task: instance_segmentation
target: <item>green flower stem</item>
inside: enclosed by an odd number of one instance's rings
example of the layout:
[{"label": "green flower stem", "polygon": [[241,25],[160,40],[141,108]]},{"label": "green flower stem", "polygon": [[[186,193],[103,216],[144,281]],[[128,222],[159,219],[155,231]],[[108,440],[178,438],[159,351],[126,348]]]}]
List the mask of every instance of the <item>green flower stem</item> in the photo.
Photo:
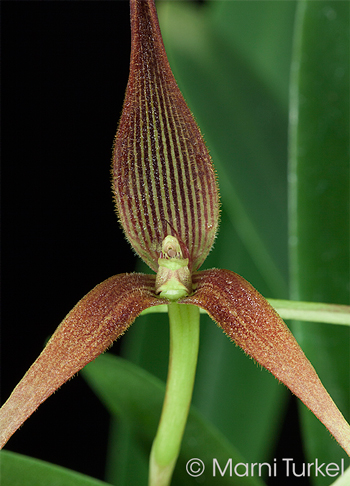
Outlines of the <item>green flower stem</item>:
[{"label": "green flower stem", "polygon": [[[304,302],[285,300],[267,299],[269,303],[273,306],[280,316],[284,319],[290,319],[304,321],[319,322],[331,324],[345,325],[350,326],[350,306],[344,305],[318,303],[308,302]],[[150,308],[142,312],[142,315],[150,313],[163,313],[168,311],[166,304]],[[200,313],[207,313],[201,309]]]},{"label": "green flower stem", "polygon": [[293,301],[285,300],[268,299],[269,302],[276,310],[283,319],[289,319],[306,321],[327,323],[331,324],[350,325],[350,306],[343,305]]},{"label": "green flower stem", "polygon": [[196,369],[199,341],[199,321],[200,315],[199,310],[196,306],[173,303],[168,306],[170,329],[170,350],[168,374],[165,397],[160,421],[155,439],[153,443],[150,460],[149,486],[169,486],[179,452],[191,401]]}]

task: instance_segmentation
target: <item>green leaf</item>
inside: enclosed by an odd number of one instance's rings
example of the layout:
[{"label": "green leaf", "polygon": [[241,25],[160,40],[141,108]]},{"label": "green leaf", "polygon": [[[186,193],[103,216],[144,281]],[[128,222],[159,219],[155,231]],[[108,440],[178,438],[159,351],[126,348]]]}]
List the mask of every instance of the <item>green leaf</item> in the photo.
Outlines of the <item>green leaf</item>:
[{"label": "green leaf", "polygon": [[[301,1],[298,10],[293,62],[290,108],[291,127],[290,136],[290,200],[291,214],[290,240],[292,291],[292,299],[349,304],[349,281],[350,269],[349,246],[349,53],[349,2],[335,1],[314,2]],[[330,394],[349,422],[350,416],[350,330],[346,327],[295,323],[293,329],[298,340]],[[310,459],[317,457],[320,461],[337,462],[346,456],[314,417],[301,406],[301,412],[306,450]],[[314,480],[317,485],[328,484],[327,478],[319,477]],[[345,464],[350,464],[346,457]]]},{"label": "green leaf", "polygon": [[[106,354],[101,356],[94,362],[85,367],[82,373],[88,383],[113,416],[124,419],[129,424],[137,439],[140,449],[147,458],[157,428],[166,386],[161,381],[142,369],[127,361],[110,354]],[[234,449],[217,429],[211,425],[192,407],[184,436],[183,445],[174,475],[174,484],[189,485],[193,484],[193,478],[186,473],[186,462],[192,458],[197,457],[203,461],[208,472],[202,477],[208,485],[215,484],[216,479],[212,478],[213,450],[222,470],[231,457],[232,463],[245,462],[240,454]],[[258,486],[264,484],[259,477],[231,477],[227,474],[220,479],[220,484],[230,484]]]},{"label": "green leaf", "polygon": [[0,484],[3,486],[86,486],[107,486],[107,483],[101,481],[65,468],[51,464],[47,462],[4,450],[0,451],[0,461],[1,465],[0,472]]}]

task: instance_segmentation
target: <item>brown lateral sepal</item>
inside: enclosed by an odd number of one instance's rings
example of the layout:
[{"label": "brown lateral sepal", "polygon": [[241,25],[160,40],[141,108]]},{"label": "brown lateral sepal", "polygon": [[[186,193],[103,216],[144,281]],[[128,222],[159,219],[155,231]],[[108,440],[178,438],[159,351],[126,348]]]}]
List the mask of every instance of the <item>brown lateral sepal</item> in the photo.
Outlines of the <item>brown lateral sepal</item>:
[{"label": "brown lateral sepal", "polygon": [[64,383],[88,363],[96,358],[112,345],[113,341],[123,334],[141,312],[146,308],[167,302],[156,297],[154,293],[155,275],[147,275],[133,273],[114,276],[99,284],[82,299],[77,304],[62,322],[54,333],[41,354],[29,369],[12,393],[10,397],[0,410],[0,449],[11,436],[38,407],[45,400]]},{"label": "brown lateral sepal", "polygon": [[197,286],[197,290],[193,295],[181,300],[182,303],[193,304],[205,309],[211,317],[237,345],[261,365],[271,372],[275,377],[286,385],[315,415],[327,428],[346,452],[350,455],[350,427],[323,386],[316,372],[304,354],[291,332],[277,313],[263,297],[243,278],[231,271],[213,269],[193,274],[193,284]]}]

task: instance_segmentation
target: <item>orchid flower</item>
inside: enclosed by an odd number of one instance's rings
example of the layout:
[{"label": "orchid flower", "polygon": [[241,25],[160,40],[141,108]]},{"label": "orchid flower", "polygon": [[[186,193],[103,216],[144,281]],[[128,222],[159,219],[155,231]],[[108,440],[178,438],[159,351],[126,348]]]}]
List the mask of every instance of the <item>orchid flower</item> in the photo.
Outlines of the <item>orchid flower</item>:
[{"label": "orchid flower", "polygon": [[114,144],[112,173],[114,194],[118,217],[128,240],[136,252],[155,274],[132,273],[116,275],[99,284],[74,307],[56,330],[43,351],[24,376],[0,411],[0,442],[1,448],[39,405],[72,376],[110,347],[145,309],[167,304],[169,313],[171,348],[167,389],[160,424],[152,449],[150,463],[150,484],[169,485],[179,451],[193,389],[199,341],[199,309],[203,309],[243,351],[268,370],[302,400],[327,428],[350,456],[350,427],[323,386],[315,371],[286,325],[269,303],[244,278],[229,270],[199,270],[213,245],[219,222],[219,200],[217,180],[210,156],[194,119],[182,96],[170,69],[163,43],[153,0],[130,0],[132,37],[130,72],[122,115]]}]

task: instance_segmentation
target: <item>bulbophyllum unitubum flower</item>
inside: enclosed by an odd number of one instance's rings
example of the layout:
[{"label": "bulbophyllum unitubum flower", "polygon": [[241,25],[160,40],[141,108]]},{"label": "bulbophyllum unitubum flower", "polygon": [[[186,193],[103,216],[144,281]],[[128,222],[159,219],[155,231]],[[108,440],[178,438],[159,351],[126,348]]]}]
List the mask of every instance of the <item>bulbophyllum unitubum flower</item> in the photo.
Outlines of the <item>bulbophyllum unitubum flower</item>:
[{"label": "bulbophyllum unitubum flower", "polygon": [[212,246],[217,232],[219,217],[219,199],[217,181],[211,159],[198,127],[178,88],[167,59],[159,27],[153,0],[131,0],[132,43],[129,79],[121,118],[114,145],[112,174],[114,194],[118,216],[127,238],[137,253],[155,273],[151,274],[132,273],[116,275],[99,284],[74,307],[57,329],[40,355],[17,386],[0,411],[2,446],[39,405],[72,376],[110,347],[114,340],[124,333],[140,313],[149,307],[174,303],[195,306],[205,310],[233,341],[297,395],[324,424],[343,448],[350,455],[350,427],[324,388],[315,371],[285,324],[273,308],[245,279],[229,270],[199,270]]}]

